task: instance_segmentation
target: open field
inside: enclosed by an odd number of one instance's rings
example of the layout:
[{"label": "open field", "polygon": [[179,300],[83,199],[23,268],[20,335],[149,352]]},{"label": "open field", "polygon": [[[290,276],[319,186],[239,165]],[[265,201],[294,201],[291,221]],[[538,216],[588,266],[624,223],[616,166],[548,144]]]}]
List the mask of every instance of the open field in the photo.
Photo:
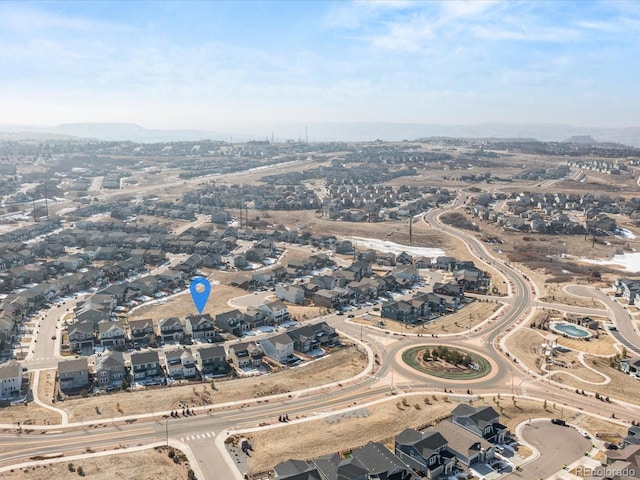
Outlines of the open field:
[{"label": "open field", "polygon": [[[367,364],[367,357],[352,345],[335,351],[326,357],[295,368],[256,377],[228,380],[215,380],[213,386],[211,381],[187,385],[167,387],[156,387],[130,392],[122,392],[56,402],[56,406],[67,411],[71,422],[101,419],[108,420],[122,416],[182,409],[181,404],[194,406],[211,405],[293,391],[347,379],[363,371]],[[54,390],[43,392],[41,399],[49,404]]]},{"label": "open field", "polygon": [[[254,449],[248,461],[250,471],[255,473],[268,471],[276,464],[291,458],[303,460],[338,451],[346,451],[371,441],[381,441],[389,446],[396,435],[406,428],[422,428],[448,416],[459,402],[445,401],[444,397],[431,395],[412,395],[403,398],[391,397],[385,402],[317,420],[293,424],[251,433],[247,435]],[[501,413],[501,421],[512,433],[515,429],[516,425],[531,418],[542,417],[553,418],[559,416],[561,407],[548,404],[546,411],[541,402],[517,399],[515,403],[509,398],[486,398],[472,402],[474,406],[489,405]],[[624,429],[616,425],[581,414],[571,421],[581,427],[594,431],[619,431],[624,434]],[[296,449],[291,448],[291,438],[296,438]],[[425,398],[429,401],[430,405],[425,404]]]},{"label": "open field", "polygon": [[574,350],[582,351],[586,353],[597,355],[615,355],[618,351],[614,348],[615,340],[607,334],[603,334],[598,338],[592,337],[588,341],[567,337],[560,336],[557,342],[558,344]]},{"label": "open field", "polygon": [[[148,318],[155,320],[174,316],[183,318],[186,314],[198,314],[190,295],[188,292],[178,295],[168,300],[164,303],[158,303],[141,307],[129,315],[129,320]],[[236,297],[247,294],[246,291],[232,286],[218,284],[220,285],[212,285],[211,294],[203,312],[213,316],[232,309],[226,302]]]},{"label": "open field", "polygon": [[563,375],[562,383],[573,388],[578,388],[582,390],[596,392],[608,396],[612,399],[620,399],[632,403],[636,403],[640,397],[640,381],[629,376],[610,366],[608,359],[590,356],[587,355],[585,359],[588,365],[605,374],[611,378],[611,382],[602,386],[596,386],[588,384]]},{"label": "open field", "polygon": [[[148,449],[135,452],[117,453],[113,455],[97,456],[85,458],[71,462],[64,461],[41,466],[37,466],[3,472],[2,478],[8,480],[46,480],[68,478],[78,478],[77,468],[81,467],[87,478],[99,480],[110,480],[121,478],[144,480],[155,480],[161,478],[165,480],[188,480],[188,465],[183,462],[176,464],[167,454],[167,449]],[[70,471],[70,464],[75,471]],[[177,455],[182,453],[176,450]]]}]

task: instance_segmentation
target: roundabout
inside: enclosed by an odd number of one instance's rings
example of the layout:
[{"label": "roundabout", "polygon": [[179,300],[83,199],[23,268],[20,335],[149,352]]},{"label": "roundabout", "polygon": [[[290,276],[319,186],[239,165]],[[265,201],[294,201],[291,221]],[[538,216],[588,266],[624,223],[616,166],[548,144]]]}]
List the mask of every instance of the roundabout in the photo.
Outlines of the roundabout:
[{"label": "roundabout", "polygon": [[401,355],[402,361],[407,366],[424,374],[446,380],[464,381],[484,378],[492,372],[491,363],[483,356],[475,352],[456,347],[437,345],[418,345],[404,350]]}]

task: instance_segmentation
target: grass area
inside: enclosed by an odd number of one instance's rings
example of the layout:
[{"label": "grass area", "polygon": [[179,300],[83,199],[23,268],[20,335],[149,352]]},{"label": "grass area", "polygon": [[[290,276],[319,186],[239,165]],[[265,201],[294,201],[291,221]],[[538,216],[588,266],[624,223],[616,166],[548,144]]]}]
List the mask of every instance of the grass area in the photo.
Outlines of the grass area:
[{"label": "grass area", "polygon": [[[491,371],[491,367],[488,361],[484,357],[464,349],[458,348],[454,349],[460,352],[469,355],[480,368],[477,370],[469,369],[462,367],[454,367],[452,364],[450,369],[443,370],[439,368],[441,362],[423,362],[421,357],[426,348],[430,349],[437,348],[433,345],[422,345],[405,350],[402,354],[402,359],[406,364],[415,369],[424,373],[440,378],[460,380],[470,380],[484,377]],[[457,371],[450,371],[455,368]]]},{"label": "grass area", "polygon": [[[67,400],[63,402],[56,402],[55,406],[68,412],[70,422],[103,419],[107,421],[121,416],[181,409],[181,403],[195,406],[212,405],[243,399],[251,399],[273,394],[284,393],[348,379],[364,370],[367,364],[367,356],[353,346],[346,346],[318,360],[299,367],[257,377],[201,383],[170,387],[155,387],[128,392],[116,392],[92,397]],[[53,385],[48,385],[50,390],[41,392],[41,399],[49,404],[53,394]]]},{"label": "grass area", "polygon": [[[141,480],[155,480],[159,478],[166,480],[187,480],[189,467],[184,455],[179,451],[173,450],[181,459],[180,463],[175,463],[168,455],[168,451],[164,448],[149,449],[133,452],[121,452],[110,455],[89,457],[71,462],[64,461],[2,472],[1,477],[6,480],[43,480],[86,477],[97,480],[111,480],[119,478],[133,478]],[[82,471],[83,475],[78,474]]]},{"label": "grass area", "polygon": [[[136,310],[128,316],[129,320],[143,319],[150,318],[154,320],[175,316],[183,318],[190,313],[196,315],[197,311],[189,294],[185,293],[174,297],[168,300],[164,303],[158,303],[151,305],[146,305]],[[211,294],[203,312],[213,316],[232,309],[227,302],[236,297],[248,294],[245,290],[230,286],[218,284],[220,285],[212,285]]]},{"label": "grass area", "polygon": [[[448,417],[458,403],[437,395],[413,395],[400,398],[390,397],[388,401],[358,409],[352,414],[337,414],[323,419],[291,424],[284,424],[275,428],[257,431],[247,435],[254,449],[251,457],[247,459],[251,473],[267,472],[276,464],[291,458],[305,460],[339,451],[344,452],[372,441],[378,441],[391,446],[396,435],[407,428],[422,428]],[[501,413],[500,421],[513,433],[518,424],[532,418],[552,418],[559,417],[563,411],[561,405],[548,404],[545,410],[543,402],[507,398],[485,397],[473,402],[474,406],[490,405]],[[571,422],[592,432],[625,432],[623,427],[580,413],[569,417]],[[296,449],[291,448],[291,439],[295,439]],[[565,420],[570,412],[564,412]]]}]

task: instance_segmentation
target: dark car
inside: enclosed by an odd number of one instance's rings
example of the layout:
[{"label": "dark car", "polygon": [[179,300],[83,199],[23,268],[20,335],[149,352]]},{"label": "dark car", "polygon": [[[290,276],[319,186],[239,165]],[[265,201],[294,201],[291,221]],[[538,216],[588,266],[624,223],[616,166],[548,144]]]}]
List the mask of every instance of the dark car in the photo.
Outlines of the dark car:
[{"label": "dark car", "polygon": [[566,422],[564,420],[555,418],[551,420],[551,423],[556,424],[554,425],[566,426]]},{"label": "dark car", "polygon": [[348,318],[354,318],[354,314],[350,314],[349,313]]},{"label": "dark car", "polygon": [[617,450],[619,449],[618,445],[611,443],[609,443],[605,445],[607,449],[612,450]]}]

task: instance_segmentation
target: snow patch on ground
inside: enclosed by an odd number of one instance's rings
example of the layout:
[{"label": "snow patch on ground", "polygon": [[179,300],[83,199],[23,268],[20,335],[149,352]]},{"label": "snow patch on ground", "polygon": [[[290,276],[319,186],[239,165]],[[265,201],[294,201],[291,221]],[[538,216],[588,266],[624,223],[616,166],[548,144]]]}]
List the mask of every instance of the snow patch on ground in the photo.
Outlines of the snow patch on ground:
[{"label": "snow patch on ground", "polygon": [[615,236],[619,238],[632,239],[636,239],[636,235],[635,235],[630,231],[626,229],[622,228],[618,228],[615,233]]},{"label": "snow patch on ground", "polygon": [[422,256],[434,258],[441,256],[445,256],[445,251],[439,248],[421,247],[402,245],[389,241],[357,237],[350,237],[349,240],[351,240],[354,245],[365,248],[371,249],[382,252],[388,252],[398,254],[405,252],[413,256]]},{"label": "snow patch on ground", "polygon": [[600,265],[618,265],[623,267],[626,271],[635,273],[640,272],[640,252],[636,252],[632,253],[627,253],[613,256],[613,258],[609,260],[598,260],[583,258],[581,260],[588,263]]}]

